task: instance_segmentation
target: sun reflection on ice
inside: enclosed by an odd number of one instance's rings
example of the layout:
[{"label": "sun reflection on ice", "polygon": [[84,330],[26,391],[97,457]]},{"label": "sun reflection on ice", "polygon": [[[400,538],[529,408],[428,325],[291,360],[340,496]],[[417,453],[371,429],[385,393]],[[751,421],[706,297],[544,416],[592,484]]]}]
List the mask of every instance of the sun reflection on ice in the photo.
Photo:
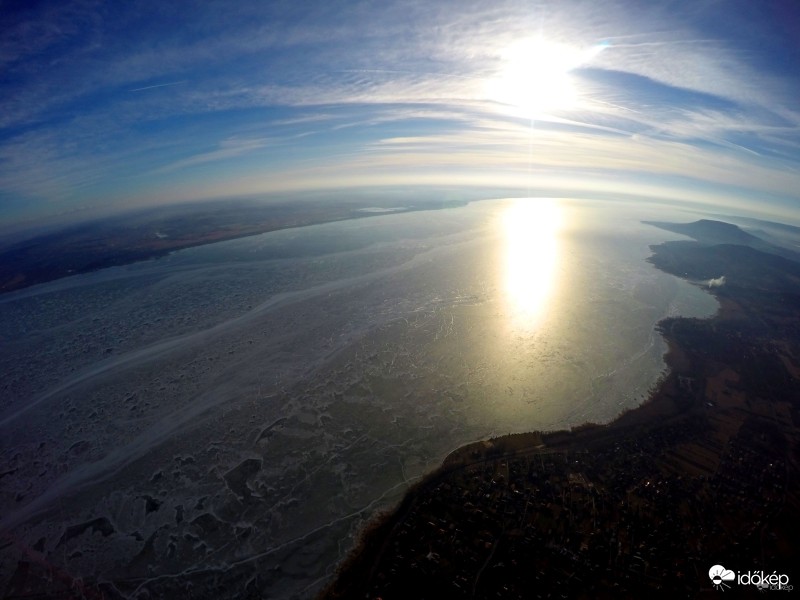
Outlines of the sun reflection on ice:
[{"label": "sun reflection on ice", "polygon": [[516,330],[531,330],[537,326],[543,315],[554,288],[559,257],[559,235],[562,219],[562,210],[557,200],[544,198],[527,198],[517,200],[507,208],[503,216],[505,243],[505,269],[504,274],[505,296],[512,327]]}]

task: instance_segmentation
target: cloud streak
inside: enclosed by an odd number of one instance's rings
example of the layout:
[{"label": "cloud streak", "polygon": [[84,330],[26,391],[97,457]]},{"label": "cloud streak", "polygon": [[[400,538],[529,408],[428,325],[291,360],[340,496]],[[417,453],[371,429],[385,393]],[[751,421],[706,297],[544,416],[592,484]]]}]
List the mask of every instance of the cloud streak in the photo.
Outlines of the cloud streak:
[{"label": "cloud streak", "polygon": [[188,80],[178,81],[174,82],[158,84],[141,87],[135,88],[128,91],[130,92],[137,92],[159,88],[168,87],[185,84],[188,83]]},{"label": "cloud streak", "polygon": [[[140,3],[112,7],[88,1],[46,2],[9,15],[7,33],[0,44],[0,62],[9,74],[0,94],[0,216],[4,196],[43,212],[70,204],[126,203],[219,190],[232,181],[243,194],[276,188],[296,189],[420,180],[442,181],[459,176],[464,181],[528,181],[609,181],[634,178],[638,188],[685,189],[789,205],[800,201],[800,111],[795,107],[800,88],[790,56],[792,39],[771,16],[710,3],[687,6],[683,11],[633,2],[546,2],[527,8],[516,2],[390,2],[339,7],[316,1],[299,8],[272,2],[221,8],[212,2]],[[537,116],[534,128],[508,100],[491,96],[486,80],[503,74],[506,48],[532,36],[580,49],[603,43],[605,50],[568,75],[578,92],[576,105]]]},{"label": "cloud streak", "polygon": [[164,173],[213,162],[222,161],[252,153],[264,148],[269,144],[270,140],[266,138],[254,139],[238,139],[234,138],[221,141],[217,149],[210,151],[194,155],[164,166],[157,170],[156,172]]}]

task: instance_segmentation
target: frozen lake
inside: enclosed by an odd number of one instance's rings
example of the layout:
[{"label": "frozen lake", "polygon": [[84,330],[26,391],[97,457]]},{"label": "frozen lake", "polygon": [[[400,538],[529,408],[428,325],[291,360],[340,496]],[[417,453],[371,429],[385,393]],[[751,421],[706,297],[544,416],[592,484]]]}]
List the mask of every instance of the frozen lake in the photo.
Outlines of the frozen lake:
[{"label": "frozen lake", "polygon": [[486,201],[455,209],[385,215],[271,233],[182,251],[161,259],[75,277],[0,296],[0,361],[3,377],[0,399],[0,512],[3,535],[0,589],[5,589],[22,560],[56,580],[42,589],[62,589],[65,581],[106,582],[123,597],[181,596],[239,598],[257,592],[268,597],[309,597],[326,581],[367,517],[397,501],[408,485],[459,445],[491,435],[606,421],[641,402],[663,371],[665,346],[653,327],[664,315],[708,316],[717,303],[702,290],[659,271],[646,262],[650,244],[682,237],[639,223],[642,219],[692,221],[700,216],[650,204],[535,199]]}]

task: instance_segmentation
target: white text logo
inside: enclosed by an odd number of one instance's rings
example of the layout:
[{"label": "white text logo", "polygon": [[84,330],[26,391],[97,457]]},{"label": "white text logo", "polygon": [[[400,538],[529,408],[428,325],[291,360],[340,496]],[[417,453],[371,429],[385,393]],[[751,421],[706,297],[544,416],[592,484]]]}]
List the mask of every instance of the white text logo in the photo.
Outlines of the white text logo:
[{"label": "white text logo", "polygon": [[791,591],[794,586],[789,585],[789,579],[788,575],[775,572],[770,574],[762,571],[751,571],[734,573],[734,571],[726,568],[721,565],[713,565],[708,574],[713,586],[717,589],[723,591],[730,588],[733,583],[740,585],[751,585],[755,586],[760,590],[774,590]]}]

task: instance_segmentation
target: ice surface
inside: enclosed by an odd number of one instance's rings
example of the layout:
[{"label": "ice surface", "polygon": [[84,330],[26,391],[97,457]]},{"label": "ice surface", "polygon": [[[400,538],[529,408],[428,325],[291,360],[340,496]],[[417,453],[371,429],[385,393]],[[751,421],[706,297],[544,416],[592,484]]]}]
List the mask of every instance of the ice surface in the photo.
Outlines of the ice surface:
[{"label": "ice surface", "polygon": [[[366,518],[397,501],[407,486],[460,444],[492,434],[603,421],[640,402],[662,371],[664,346],[652,327],[666,314],[710,314],[716,306],[707,295],[645,264],[649,244],[677,236],[637,224],[639,215],[563,202],[570,224],[561,234],[558,282],[544,320],[533,330],[510,329],[501,278],[503,234],[498,222],[508,202],[485,202],[454,210],[388,215],[279,232],[183,251],[162,259],[70,278],[0,297],[3,380],[0,413],[0,525],[7,539],[0,565],[2,590],[24,562],[52,593],[81,578],[85,585],[110,585],[127,598],[180,596],[190,589],[196,597],[239,598],[253,591],[276,597],[308,597],[326,581]],[[640,218],[661,217],[650,208]]]}]

